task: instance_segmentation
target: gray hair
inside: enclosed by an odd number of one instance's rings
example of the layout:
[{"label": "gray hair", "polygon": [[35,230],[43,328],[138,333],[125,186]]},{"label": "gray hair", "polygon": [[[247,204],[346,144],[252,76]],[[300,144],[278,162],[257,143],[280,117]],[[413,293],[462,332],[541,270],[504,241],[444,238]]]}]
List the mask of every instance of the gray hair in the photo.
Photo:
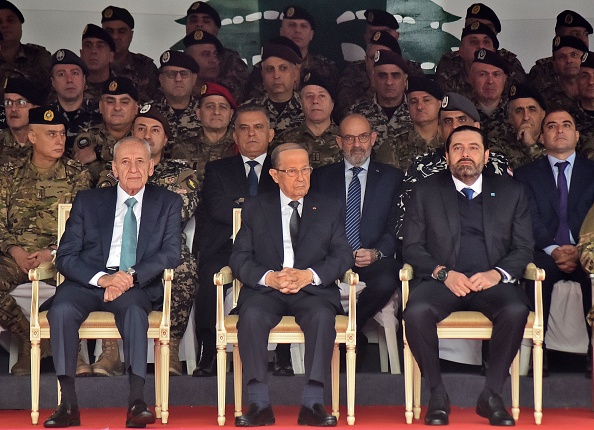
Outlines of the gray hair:
[{"label": "gray hair", "polygon": [[232,120],[234,129],[237,124],[237,120],[240,114],[247,112],[259,112],[263,114],[266,118],[268,127],[270,128],[270,118],[268,110],[264,106],[250,103],[246,104],[240,106],[237,110],[235,110],[233,121]]},{"label": "gray hair", "polygon": [[114,160],[116,159],[117,155],[118,148],[123,144],[130,142],[134,142],[142,144],[146,149],[148,154],[148,159],[149,157],[150,159],[151,155],[150,145],[148,141],[135,137],[129,136],[131,137],[126,137],[120,140],[115,144],[113,152],[113,156]]},{"label": "gray hair", "polygon": [[274,148],[271,155],[271,163],[273,168],[278,169],[279,163],[280,153],[289,150],[293,150],[297,149],[304,150],[307,154],[307,149],[302,144],[296,143],[283,143]]}]

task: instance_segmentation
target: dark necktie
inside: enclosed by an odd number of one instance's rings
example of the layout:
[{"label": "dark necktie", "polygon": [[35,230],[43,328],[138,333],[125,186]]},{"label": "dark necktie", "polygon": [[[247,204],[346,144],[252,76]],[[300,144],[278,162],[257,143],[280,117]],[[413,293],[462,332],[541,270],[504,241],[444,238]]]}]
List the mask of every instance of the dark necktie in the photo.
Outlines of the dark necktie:
[{"label": "dark necktie", "polygon": [[360,248],[360,223],[361,201],[361,184],[358,175],[363,169],[360,167],[352,167],[353,177],[348,187],[347,202],[345,228],[348,241],[354,251]]},{"label": "dark necktie", "polygon": [[292,215],[291,213],[290,224],[289,222],[291,240],[294,253],[296,252],[296,249],[298,237],[300,222],[300,216],[298,211],[299,201],[292,201],[288,204],[293,210]]},{"label": "dark necktie", "polygon": [[250,169],[247,176],[250,196],[253,196],[257,194],[258,186],[258,177],[255,168],[255,167],[260,164],[255,160],[246,161],[250,168]]},{"label": "dark necktie", "polygon": [[472,200],[472,199],[474,192],[472,188],[466,187],[461,190],[464,195],[465,195],[468,200]]},{"label": "dark necktie", "polygon": [[125,271],[134,266],[136,262],[137,232],[137,220],[133,210],[133,208],[137,201],[134,197],[131,197],[124,202],[128,207],[124,219],[122,237],[122,241],[120,261],[120,265],[119,267],[121,271]]},{"label": "dark necktie", "polygon": [[559,224],[557,232],[555,236],[555,240],[558,245],[565,245],[570,244],[570,232],[568,222],[568,185],[565,170],[569,163],[570,162],[565,161],[563,162],[558,162],[554,165],[558,168],[557,185],[559,204]]}]

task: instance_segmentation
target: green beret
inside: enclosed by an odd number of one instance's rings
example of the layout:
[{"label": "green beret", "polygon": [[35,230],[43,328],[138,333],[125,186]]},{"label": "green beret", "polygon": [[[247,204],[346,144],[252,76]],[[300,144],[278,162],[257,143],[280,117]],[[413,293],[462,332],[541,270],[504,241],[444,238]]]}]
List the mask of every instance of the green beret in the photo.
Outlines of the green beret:
[{"label": "green beret", "polygon": [[593,34],[593,27],[588,21],[575,11],[565,10],[557,16],[556,24],[555,28],[560,27],[582,27],[586,28],[588,34]]},{"label": "green beret", "polygon": [[497,33],[501,33],[501,24],[499,19],[494,11],[490,8],[482,3],[475,3],[468,7],[467,12],[465,19],[467,20],[472,19],[481,19],[486,20],[492,23]]},{"label": "green beret", "polygon": [[50,69],[59,64],[71,64],[79,66],[82,70],[85,75],[89,74],[88,68],[84,62],[80,59],[80,57],[73,52],[67,49],[60,49],[53,54],[51,58],[51,65]]},{"label": "green beret", "polygon": [[209,4],[202,1],[196,1],[188,8],[186,18],[193,14],[205,14],[209,16],[214,20],[217,27],[220,28],[221,26],[221,20],[220,16],[216,10]]},{"label": "green beret", "polygon": [[128,10],[126,9],[114,6],[109,6],[102,11],[102,16],[101,23],[112,21],[120,20],[127,24],[131,29],[134,29],[134,19]]},{"label": "green beret", "polygon": [[160,57],[160,67],[161,71],[165,66],[170,66],[184,68],[189,70],[195,73],[199,73],[199,66],[195,60],[189,55],[179,51],[167,50]]},{"label": "green beret", "polygon": [[136,101],[138,101],[138,91],[135,86],[132,80],[126,77],[118,76],[105,82],[103,85],[101,95],[120,95],[127,94]]},{"label": "green beret", "polygon": [[206,31],[200,30],[196,30],[189,33],[184,37],[183,41],[184,47],[188,47],[193,45],[202,44],[213,44],[216,48],[218,53],[222,53],[224,50],[223,46],[217,37]]},{"label": "green beret", "polygon": [[480,22],[476,21],[464,27],[461,38],[462,39],[468,35],[473,34],[482,34],[487,36],[491,39],[495,49],[499,49],[499,43],[496,35],[490,27]]},{"label": "green beret", "polygon": [[509,63],[499,53],[492,51],[487,50],[483,48],[475,52],[473,63],[482,63],[491,65],[500,69],[506,74],[509,75]]},{"label": "green beret", "polygon": [[375,31],[369,40],[369,44],[380,45],[385,47],[392,51],[402,55],[400,46],[396,38],[394,37],[386,31]]},{"label": "green beret", "polygon": [[564,47],[570,47],[578,50],[584,53],[588,52],[588,48],[584,42],[580,39],[572,36],[557,36],[553,39],[552,50],[553,53],[558,50]]}]

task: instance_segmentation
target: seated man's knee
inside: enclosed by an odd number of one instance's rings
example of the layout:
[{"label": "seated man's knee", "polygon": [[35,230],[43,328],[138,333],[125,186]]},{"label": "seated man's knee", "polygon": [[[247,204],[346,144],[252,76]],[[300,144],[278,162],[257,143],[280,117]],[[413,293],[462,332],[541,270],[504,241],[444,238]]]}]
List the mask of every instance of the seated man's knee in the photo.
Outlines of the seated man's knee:
[{"label": "seated man's knee", "polygon": [[403,315],[403,320],[408,324],[417,324],[422,323],[427,321],[431,321],[435,320],[435,316],[429,304],[420,300],[415,302],[409,302],[404,310]]}]

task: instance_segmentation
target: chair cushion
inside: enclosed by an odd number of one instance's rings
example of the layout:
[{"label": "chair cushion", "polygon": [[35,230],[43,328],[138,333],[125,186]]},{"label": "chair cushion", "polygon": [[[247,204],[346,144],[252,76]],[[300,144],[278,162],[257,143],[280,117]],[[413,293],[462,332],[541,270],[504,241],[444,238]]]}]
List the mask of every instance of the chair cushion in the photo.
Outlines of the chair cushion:
[{"label": "chair cushion", "polygon": [[[288,333],[299,332],[301,331],[293,316],[284,316],[281,321],[271,332],[274,333]],[[238,315],[227,315],[225,318],[225,328],[228,333],[233,333],[237,332],[236,326],[238,319]],[[348,317],[343,315],[338,315],[336,318],[335,329],[337,333],[345,333],[348,325]]]},{"label": "chair cushion", "polygon": [[[92,312],[86,320],[82,323],[81,328],[88,329],[108,327],[115,327],[115,318],[113,313],[109,312]],[[162,312],[152,311],[149,315],[149,328],[159,328],[161,323],[162,316]],[[49,328],[49,323],[47,317],[47,311],[39,313],[39,322],[41,328]]]},{"label": "chair cushion", "polygon": [[[439,323],[438,324],[438,328],[487,328],[492,326],[491,322],[485,315],[480,312],[470,311],[465,311],[461,312],[455,312],[450,315]],[[533,328],[535,316],[534,312],[530,312],[527,322],[526,327]]]}]

